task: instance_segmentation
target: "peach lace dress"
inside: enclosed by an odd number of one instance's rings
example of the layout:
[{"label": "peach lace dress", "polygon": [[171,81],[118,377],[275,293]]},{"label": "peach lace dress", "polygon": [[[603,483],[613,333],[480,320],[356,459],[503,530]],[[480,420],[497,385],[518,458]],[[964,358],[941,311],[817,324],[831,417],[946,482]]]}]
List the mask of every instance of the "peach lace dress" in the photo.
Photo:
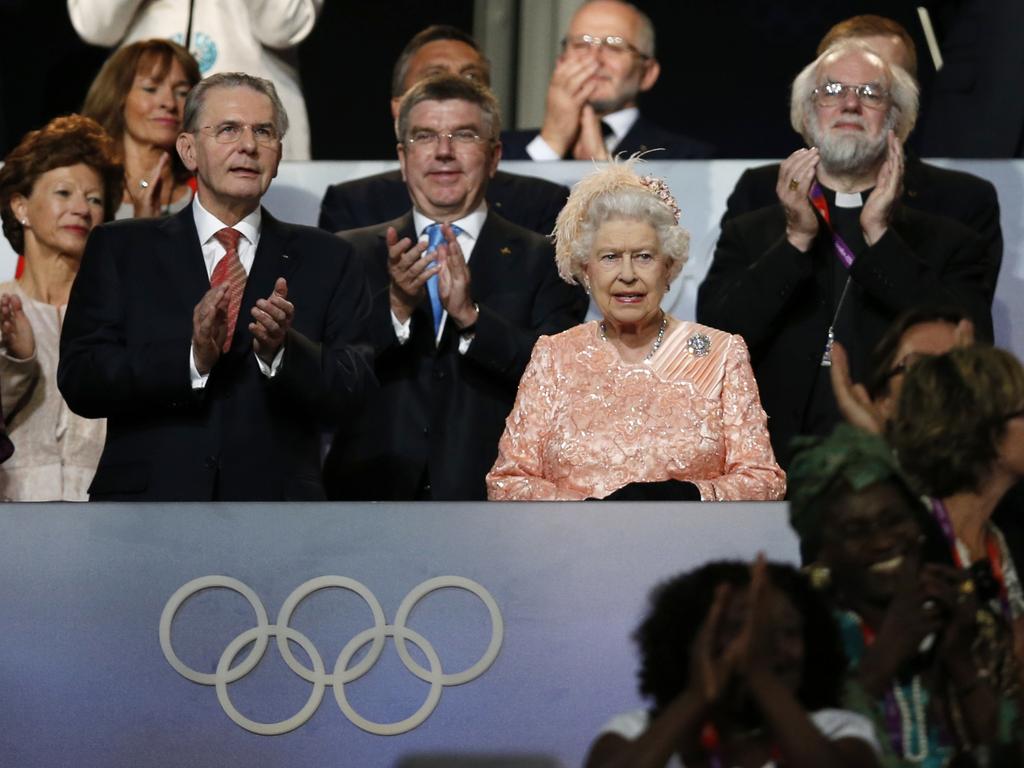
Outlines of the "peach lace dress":
[{"label": "peach lace dress", "polygon": [[743,338],[691,322],[676,322],[652,359],[634,365],[623,362],[612,344],[601,339],[598,322],[588,322],[554,336],[542,336],[537,342],[500,442],[497,461],[486,478],[490,500],[574,500],[605,497],[628,483],[675,479],[695,483],[703,500],[780,500],[785,493],[785,476],[774,457],[747,350]]}]

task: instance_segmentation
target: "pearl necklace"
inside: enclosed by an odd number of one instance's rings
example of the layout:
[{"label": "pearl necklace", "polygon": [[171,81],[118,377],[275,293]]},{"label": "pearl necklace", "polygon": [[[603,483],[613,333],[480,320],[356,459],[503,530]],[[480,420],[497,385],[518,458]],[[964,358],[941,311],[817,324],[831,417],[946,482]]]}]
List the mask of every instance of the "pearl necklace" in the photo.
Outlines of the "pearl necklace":
[{"label": "pearl necklace", "polygon": [[[650,350],[645,357],[643,361],[649,361],[660,347],[663,341],[668,322],[668,317],[666,313],[662,312],[661,322],[657,336]],[[606,342],[609,341],[606,334],[606,322],[602,320],[599,325],[601,339]]]},{"label": "pearl necklace", "polygon": [[[893,684],[892,690],[900,715],[902,735],[902,751],[904,759],[914,763],[922,763],[928,756],[929,752],[928,735],[925,720],[924,706],[920,679],[920,675],[914,675],[911,684],[911,702],[908,702],[898,682]],[[913,751],[912,741],[915,725],[918,739],[917,752]],[[911,703],[913,708],[913,720],[911,714]]]}]

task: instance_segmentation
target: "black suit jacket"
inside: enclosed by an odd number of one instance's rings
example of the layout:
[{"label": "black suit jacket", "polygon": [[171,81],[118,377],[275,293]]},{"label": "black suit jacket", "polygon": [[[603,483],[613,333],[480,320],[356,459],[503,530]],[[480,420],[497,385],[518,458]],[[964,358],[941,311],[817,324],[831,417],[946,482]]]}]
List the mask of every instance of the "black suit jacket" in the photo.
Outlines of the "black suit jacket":
[{"label": "black suit jacket", "polygon": [[411,212],[391,222],[342,234],[364,262],[373,294],[371,334],[376,352],[376,373],[381,385],[360,418],[340,430],[324,467],[328,496],[337,499],[414,499],[427,471],[432,498],[442,500],[481,500],[486,498],[485,476],[496,459],[497,445],[537,337],[557,333],[582,321],[588,305],[583,291],[558,279],[550,241],[511,223],[492,211],[488,215],[470,257],[471,293],[480,310],[474,338],[465,356],[458,352],[459,334],[453,322],[447,320],[439,346],[435,343],[432,313],[426,296],[412,315],[408,342],[399,345],[391,319],[385,231],[394,225],[400,237],[416,238]]},{"label": "black suit jacket", "polygon": [[[318,226],[330,233],[370,226],[397,218],[410,210],[412,203],[400,172],[395,170],[329,186],[322,200]],[[553,231],[556,218],[566,201],[569,191],[567,187],[543,179],[498,171],[489,183],[486,196],[489,207],[513,223],[546,236]]]},{"label": "black suit jacket", "polygon": [[[214,365],[204,390],[192,390],[189,371],[193,308],[210,288],[191,207],[170,218],[116,222],[93,231],[72,291],[61,337],[58,385],[71,410],[83,416],[108,418],[106,442],[90,492],[92,500],[207,500],[211,499],[312,500],[324,498],[319,461],[321,423],[335,423],[355,409],[373,385],[372,358],[365,334],[370,301],[364,271],[345,243],[317,229],[280,223],[263,210],[260,239],[246,287],[231,349]],[[288,280],[288,299],[296,305],[293,326],[287,337],[281,368],[273,379],[259,372],[248,327],[249,311],[258,298],[269,296],[278,277]]]},{"label": "black suit jacket", "polygon": [[[998,199],[995,187],[988,181],[968,173],[942,168],[924,162],[914,155],[908,154],[905,165],[901,203],[910,208],[951,218],[965,225],[979,235],[983,243],[981,257],[990,304],[994,294],[1002,257],[1003,247]],[[722,225],[739,215],[779,203],[775,190],[780,164],[771,164],[745,170],[728,199],[726,211],[722,218]]]},{"label": "black suit jacket", "polygon": [[[799,251],[786,241],[783,207],[776,205],[736,217],[725,224],[708,275],[698,290],[697,321],[743,336],[749,348],[777,459],[782,466],[789,464],[789,440],[800,432],[806,417],[834,310],[832,300],[834,250],[824,225],[808,254]],[[904,208],[898,211],[885,235],[859,255],[849,273],[852,281],[841,315],[860,354],[850,354],[854,380],[864,378],[868,354],[896,315],[919,303],[954,303],[972,313],[980,337],[991,338],[992,328],[988,292],[979,255],[982,243],[972,231],[950,219]]]},{"label": "black suit jacket", "polygon": [[[616,155],[623,154],[628,157],[638,152],[657,149],[665,150],[652,153],[648,159],[655,160],[703,159],[713,157],[714,149],[711,145],[684,135],[675,133],[662,128],[645,117],[641,113],[631,128],[614,149]],[[539,129],[505,131],[502,135],[502,157],[507,160],[531,160],[525,148],[539,133]]]}]

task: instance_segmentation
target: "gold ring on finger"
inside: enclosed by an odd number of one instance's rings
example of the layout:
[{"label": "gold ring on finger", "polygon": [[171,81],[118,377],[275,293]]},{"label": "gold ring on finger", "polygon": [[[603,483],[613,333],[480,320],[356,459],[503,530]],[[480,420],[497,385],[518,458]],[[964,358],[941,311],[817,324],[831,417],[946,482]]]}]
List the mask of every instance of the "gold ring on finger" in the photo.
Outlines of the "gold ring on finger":
[{"label": "gold ring on finger", "polygon": [[792,178],[789,182],[788,186],[789,190],[793,191],[797,190],[799,186],[799,182],[796,178]]}]

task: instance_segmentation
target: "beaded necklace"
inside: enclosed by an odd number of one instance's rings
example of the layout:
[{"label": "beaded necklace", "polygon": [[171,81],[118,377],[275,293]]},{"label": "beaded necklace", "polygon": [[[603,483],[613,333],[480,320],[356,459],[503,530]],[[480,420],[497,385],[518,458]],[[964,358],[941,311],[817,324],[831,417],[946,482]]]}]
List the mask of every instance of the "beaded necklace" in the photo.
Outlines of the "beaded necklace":
[{"label": "beaded necklace", "polygon": [[[657,336],[650,350],[645,357],[643,361],[649,361],[662,344],[667,326],[668,322],[668,317],[666,313],[662,312],[661,322]],[[600,335],[602,340],[608,342],[606,331],[606,324],[603,320],[599,323]]]}]

